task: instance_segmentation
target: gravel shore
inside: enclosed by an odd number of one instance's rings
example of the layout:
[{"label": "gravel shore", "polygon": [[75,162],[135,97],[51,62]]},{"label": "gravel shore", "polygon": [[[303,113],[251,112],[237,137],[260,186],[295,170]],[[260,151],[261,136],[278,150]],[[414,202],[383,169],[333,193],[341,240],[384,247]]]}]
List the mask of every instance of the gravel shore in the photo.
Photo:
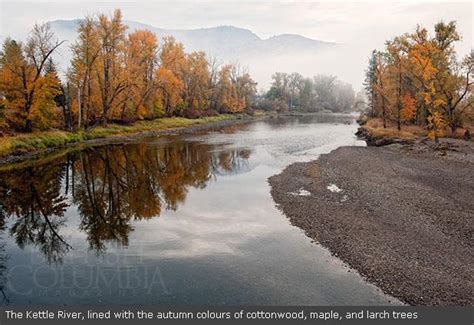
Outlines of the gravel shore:
[{"label": "gravel shore", "polygon": [[316,161],[290,165],[280,174],[270,178],[271,193],[278,206],[294,224],[304,230],[307,235],[324,246],[385,292],[411,305],[473,305],[473,268],[474,264],[473,247],[474,211],[474,143],[452,140],[444,140],[440,145],[418,142],[412,145],[395,144],[383,147],[343,147],[321,157]]}]

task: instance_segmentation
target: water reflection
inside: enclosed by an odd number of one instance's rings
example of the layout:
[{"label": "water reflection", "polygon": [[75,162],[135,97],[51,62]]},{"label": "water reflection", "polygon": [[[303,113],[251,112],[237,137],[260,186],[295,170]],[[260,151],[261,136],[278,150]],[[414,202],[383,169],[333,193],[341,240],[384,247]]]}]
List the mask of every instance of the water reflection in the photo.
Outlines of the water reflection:
[{"label": "water reflection", "polygon": [[277,210],[269,192],[268,177],[277,173],[292,162],[311,160],[340,146],[357,144],[354,134],[357,125],[346,125],[346,117],[335,118],[334,123],[324,116],[307,116],[299,118],[270,119],[207,132],[140,140],[139,144],[126,144],[92,148],[60,158],[50,156],[41,162],[27,162],[21,167],[0,171],[0,244],[0,303],[19,305],[148,305],[179,306],[228,305],[359,305],[386,304],[388,299],[354,272],[347,272],[347,268],[322,247],[314,245]]},{"label": "water reflection", "polygon": [[2,224],[6,217],[13,216],[13,221],[8,231],[21,249],[30,244],[37,246],[49,262],[60,262],[70,247],[60,234],[60,229],[65,223],[64,213],[68,205],[67,198],[61,191],[61,184],[64,178],[64,170],[63,163],[57,163],[28,168],[18,171],[11,171],[7,174],[0,175],[0,201],[3,211]]},{"label": "water reflection", "polygon": [[6,244],[3,240],[4,232],[3,216],[4,216],[2,207],[0,205],[0,222],[3,224],[0,224],[0,296],[0,305],[5,305],[9,303],[9,300],[4,290],[7,283],[7,266],[8,256],[6,253],[5,248]]},{"label": "water reflection", "polygon": [[354,116],[350,115],[342,114],[319,114],[317,115],[310,115],[294,116],[293,118],[289,118],[284,116],[278,116],[273,118],[271,123],[268,124],[269,127],[273,129],[280,129],[283,127],[289,127],[301,125],[314,125],[314,123],[339,124],[343,124],[348,125],[354,123]]},{"label": "water reflection", "polygon": [[[6,227],[20,249],[29,245],[36,246],[49,263],[60,263],[71,248],[60,231],[67,221],[65,212],[69,206],[73,205],[77,208],[79,216],[79,230],[86,235],[89,248],[99,254],[105,251],[107,243],[111,242],[126,246],[129,242],[129,235],[133,228],[133,221],[158,217],[164,209],[176,210],[185,200],[189,187],[202,189],[215,177],[246,170],[250,151],[246,150],[226,150],[215,145],[177,140],[167,143],[152,143],[126,144],[87,149],[54,161],[8,172],[0,172],[0,226]],[[2,272],[1,245],[0,247],[0,289]]]}]

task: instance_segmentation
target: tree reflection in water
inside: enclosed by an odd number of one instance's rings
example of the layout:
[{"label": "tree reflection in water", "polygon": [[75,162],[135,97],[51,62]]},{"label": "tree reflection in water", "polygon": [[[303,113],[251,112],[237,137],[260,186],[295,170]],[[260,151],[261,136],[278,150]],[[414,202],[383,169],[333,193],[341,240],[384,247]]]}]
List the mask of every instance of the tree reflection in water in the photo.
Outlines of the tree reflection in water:
[{"label": "tree reflection in water", "polygon": [[14,170],[0,176],[0,203],[3,207],[5,216],[13,216],[13,222],[9,230],[10,235],[15,238],[17,245],[21,248],[31,244],[37,246],[42,253],[46,256],[49,262],[60,262],[70,247],[59,233],[59,229],[64,223],[64,212],[68,206],[67,197],[61,193],[61,186],[64,176],[63,163],[57,162],[35,167],[29,167],[22,170]]},{"label": "tree reflection in water", "polygon": [[[148,143],[118,145],[90,148],[55,161],[0,173],[0,218],[2,226],[8,218],[9,233],[21,248],[30,245],[37,246],[49,263],[60,263],[71,247],[60,233],[67,220],[65,212],[69,206],[73,205],[77,207],[80,218],[79,230],[86,234],[89,247],[99,254],[105,251],[107,242],[114,242],[120,245],[128,245],[129,234],[133,229],[133,220],[147,219],[159,216],[163,209],[176,210],[180,204],[184,203],[189,187],[204,189],[211,179],[220,175],[235,173],[246,169],[250,151],[246,150],[218,150],[212,145],[195,142],[175,141],[168,144],[160,145]],[[2,261],[0,258],[0,278]]]},{"label": "tree reflection in water", "polygon": [[7,279],[7,263],[8,257],[5,251],[5,247],[6,245],[4,241],[5,219],[5,215],[4,212],[3,207],[0,203],[0,293],[1,295],[0,300],[0,305],[9,305],[9,300],[4,290],[6,285]]}]

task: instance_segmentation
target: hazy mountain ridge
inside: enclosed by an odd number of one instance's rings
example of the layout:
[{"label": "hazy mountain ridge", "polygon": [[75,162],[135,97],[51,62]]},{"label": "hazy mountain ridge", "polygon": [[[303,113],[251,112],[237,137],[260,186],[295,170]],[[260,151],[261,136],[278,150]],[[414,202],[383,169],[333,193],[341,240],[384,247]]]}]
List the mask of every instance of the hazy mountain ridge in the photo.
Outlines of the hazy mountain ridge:
[{"label": "hazy mountain ridge", "polygon": [[[261,38],[250,30],[233,26],[220,26],[208,28],[190,29],[164,29],[134,21],[124,21],[131,31],[139,29],[148,29],[156,34],[159,42],[164,36],[172,36],[184,44],[186,51],[204,51],[210,56],[216,58],[219,63],[237,62],[248,68],[251,73],[261,86],[265,86],[269,82],[271,74],[276,71],[296,71],[300,70],[296,64],[310,60],[314,60],[315,55],[333,49],[338,49],[340,44],[311,39],[297,34],[286,34],[276,35],[266,39]],[[62,71],[66,70],[71,55],[69,49],[77,37],[77,27],[82,19],[58,20],[49,22],[58,40],[67,40],[67,45],[62,47],[57,58]],[[298,71],[304,73],[309,71]]]},{"label": "hazy mountain ridge", "polygon": [[[159,39],[168,36],[173,36],[179,41],[183,43],[187,51],[197,51],[202,50],[212,55],[221,56],[219,55],[232,56],[236,58],[250,54],[242,51],[251,51],[254,53],[264,53],[270,56],[272,51],[276,51],[280,54],[285,54],[300,51],[317,51],[336,46],[336,43],[315,40],[296,34],[287,34],[277,35],[266,39],[262,39],[250,30],[233,26],[220,26],[208,28],[192,29],[187,30],[183,29],[164,29],[133,21],[124,21],[131,31],[139,29],[147,29],[155,33]],[[74,20],[59,20],[51,21],[50,24],[59,39],[66,39],[71,43],[77,34],[76,30],[81,19]]]}]

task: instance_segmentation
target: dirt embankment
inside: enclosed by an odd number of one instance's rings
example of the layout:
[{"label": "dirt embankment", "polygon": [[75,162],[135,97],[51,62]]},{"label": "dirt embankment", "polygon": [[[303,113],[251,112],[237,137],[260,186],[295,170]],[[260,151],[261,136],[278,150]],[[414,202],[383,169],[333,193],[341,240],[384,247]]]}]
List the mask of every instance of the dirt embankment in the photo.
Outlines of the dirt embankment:
[{"label": "dirt embankment", "polygon": [[293,224],[301,228],[310,236],[386,292],[411,305],[472,305],[474,288],[472,270],[474,265],[473,248],[474,210],[474,143],[465,141],[442,139],[442,144],[416,142],[410,145],[395,144],[382,147],[342,147],[310,163],[297,163],[288,167],[280,174],[270,178],[271,193],[278,206],[289,218]]}]

